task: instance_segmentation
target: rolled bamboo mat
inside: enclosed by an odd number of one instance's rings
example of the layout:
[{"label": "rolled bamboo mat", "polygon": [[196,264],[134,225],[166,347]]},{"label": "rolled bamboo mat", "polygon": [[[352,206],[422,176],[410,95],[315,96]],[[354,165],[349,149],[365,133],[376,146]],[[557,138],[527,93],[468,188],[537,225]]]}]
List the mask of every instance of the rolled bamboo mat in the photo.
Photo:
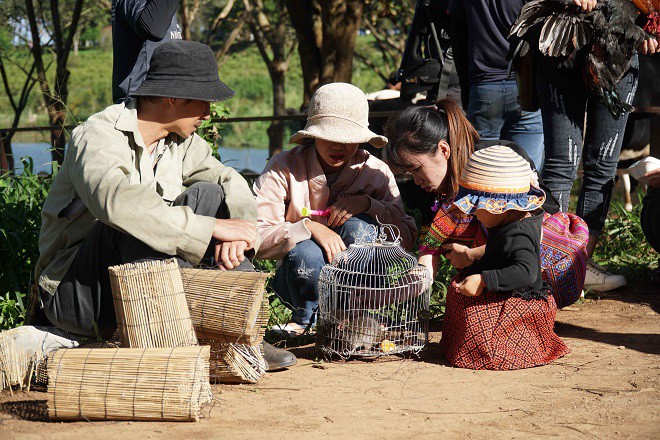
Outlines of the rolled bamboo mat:
[{"label": "rolled bamboo mat", "polygon": [[56,420],[151,420],[174,421],[197,421],[204,405],[212,401],[209,380],[209,360],[210,350],[208,346],[170,348],[104,348],[90,349],[80,348],[59,350],[49,355],[48,366],[49,383],[48,390],[48,409],[50,418]]},{"label": "rolled bamboo mat", "polygon": [[263,309],[264,296],[266,281],[269,276],[267,273],[211,270],[181,268],[181,275],[192,319],[198,338],[220,342],[228,342],[255,345],[259,344],[263,338],[268,319],[268,311]]},{"label": "rolled bamboo mat", "polygon": [[197,340],[188,308],[178,265],[175,259],[131,263],[110,267],[109,272],[116,315],[122,346],[136,348],[181,347],[197,345]]},{"label": "rolled bamboo mat", "polygon": [[266,367],[261,350],[260,345],[254,346],[242,344],[220,342],[200,339],[201,344],[210,346],[210,379],[211,383],[256,383],[262,378],[265,373]]}]

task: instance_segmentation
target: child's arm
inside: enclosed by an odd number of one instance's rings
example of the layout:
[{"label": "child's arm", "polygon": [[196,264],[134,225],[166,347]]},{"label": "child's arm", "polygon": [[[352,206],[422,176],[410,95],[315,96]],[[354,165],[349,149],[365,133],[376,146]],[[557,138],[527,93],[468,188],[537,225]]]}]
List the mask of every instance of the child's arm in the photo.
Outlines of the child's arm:
[{"label": "child's arm", "polygon": [[277,156],[271,160],[262,174],[254,183],[253,190],[256,195],[257,213],[257,228],[262,241],[257,257],[261,259],[282,259],[297,243],[312,237],[311,232],[306,226],[312,220],[304,218],[296,222],[286,222],[286,207],[285,202],[289,196],[289,186],[286,177],[289,172],[285,169],[281,169]]},{"label": "child's arm", "polygon": [[319,222],[310,221],[306,225],[310,232],[313,239],[326,253],[327,260],[331,262],[333,260],[334,256],[343,251],[346,250],[345,244],[340,236],[329,228]]},{"label": "child's arm", "polygon": [[445,256],[455,268],[462,269],[471,265],[476,261],[480,260],[483,256],[485,252],[485,245],[474,248],[469,248],[466,246],[456,243],[448,243],[442,246],[447,252]]},{"label": "child's arm", "polygon": [[487,291],[510,291],[532,285],[536,280],[541,270],[539,256],[534,250],[534,244],[531,237],[524,235],[513,237],[512,242],[503,246],[512,249],[508,258],[510,264],[502,269],[492,270],[485,270],[481,273]]}]

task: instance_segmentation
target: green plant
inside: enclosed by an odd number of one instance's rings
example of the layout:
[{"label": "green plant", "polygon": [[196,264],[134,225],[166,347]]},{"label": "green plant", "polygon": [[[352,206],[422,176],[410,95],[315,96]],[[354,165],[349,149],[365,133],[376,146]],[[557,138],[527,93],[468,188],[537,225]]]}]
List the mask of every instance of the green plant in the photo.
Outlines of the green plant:
[{"label": "green plant", "polygon": [[456,272],[456,271],[448,260],[442,257],[434,281],[431,292],[430,305],[430,315],[431,319],[436,319],[440,318],[444,315],[447,293],[451,279]]},{"label": "green plant", "polygon": [[[641,226],[641,204],[636,205],[631,212],[626,211],[622,203],[613,201],[610,211],[610,216],[607,220],[597,248],[595,254],[595,260],[607,266],[611,270],[625,276],[629,282],[643,277],[648,270],[658,266],[658,255],[650,246],[644,236]],[[640,194],[641,199],[644,194]]]},{"label": "green plant", "polygon": [[204,121],[199,127],[198,132],[203,139],[207,142],[212,149],[214,156],[220,160],[217,149],[219,142],[222,138],[220,132],[226,129],[221,126],[219,121],[226,118],[230,114],[230,110],[227,106],[220,102],[215,102],[210,104],[210,119]]},{"label": "green plant", "polygon": [[41,209],[52,182],[53,176],[42,176],[33,173],[33,164],[31,159],[23,159],[24,168],[22,174],[6,174],[0,177],[0,256],[0,309],[2,313],[0,317],[0,328],[10,328],[22,324],[25,314],[24,304],[32,278],[36,262],[39,255],[38,242],[41,223]]}]

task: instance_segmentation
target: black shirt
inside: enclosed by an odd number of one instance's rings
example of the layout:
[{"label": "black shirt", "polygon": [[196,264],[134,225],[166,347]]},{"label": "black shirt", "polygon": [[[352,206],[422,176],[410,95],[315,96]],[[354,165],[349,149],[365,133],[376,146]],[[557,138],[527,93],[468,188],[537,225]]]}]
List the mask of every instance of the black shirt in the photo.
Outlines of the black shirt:
[{"label": "black shirt", "polygon": [[112,0],[113,57],[113,99],[115,103],[122,101],[139,87],[145,79],[152,53],[157,46],[173,39],[182,39],[181,31],[177,21],[176,14],[178,6],[178,0]]},{"label": "black shirt", "polygon": [[465,272],[468,275],[480,273],[488,291],[497,292],[512,292],[516,295],[527,299],[546,295],[541,273],[540,252],[540,246],[543,215],[543,210],[539,209],[529,217],[495,228],[488,228],[488,237],[483,257],[467,268]]},{"label": "black shirt", "polygon": [[509,48],[509,44],[506,38],[510,29],[517,18],[523,6],[529,0],[452,0],[457,8],[461,6],[464,8],[467,31],[468,73],[470,84],[486,82],[492,82],[510,79],[507,75],[508,71],[508,63],[506,59]]}]

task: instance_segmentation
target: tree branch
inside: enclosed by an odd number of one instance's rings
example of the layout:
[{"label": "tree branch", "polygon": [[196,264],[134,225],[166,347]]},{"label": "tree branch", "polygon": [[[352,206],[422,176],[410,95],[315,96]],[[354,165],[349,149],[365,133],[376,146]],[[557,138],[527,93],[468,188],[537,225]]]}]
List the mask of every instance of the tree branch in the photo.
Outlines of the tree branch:
[{"label": "tree branch", "polygon": [[3,83],[6,93],[14,112],[16,112],[17,107],[14,100],[8,80],[6,73],[2,56],[0,56],[0,74],[2,77]]},{"label": "tree branch", "polygon": [[371,60],[364,56],[356,52],[354,53],[355,57],[366,65],[374,70],[374,72],[378,74],[384,81],[388,81],[389,77],[384,74],[380,68],[371,61]]}]

